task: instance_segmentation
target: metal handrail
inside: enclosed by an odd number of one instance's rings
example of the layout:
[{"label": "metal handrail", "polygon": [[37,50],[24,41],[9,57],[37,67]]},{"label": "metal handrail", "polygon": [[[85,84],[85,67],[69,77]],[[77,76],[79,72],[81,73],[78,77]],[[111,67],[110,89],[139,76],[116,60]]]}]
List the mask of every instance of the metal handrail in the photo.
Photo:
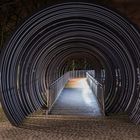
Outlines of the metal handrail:
[{"label": "metal handrail", "polygon": [[105,89],[104,91],[104,85],[103,85],[96,80],[95,77],[91,76],[87,71],[86,75],[87,77],[87,81],[91,89],[97,98],[100,106],[101,108],[101,112],[102,110],[103,115],[105,115],[105,108],[104,97],[104,93]]},{"label": "metal handrail", "polygon": [[49,90],[49,94],[48,105],[49,111],[48,111],[49,113],[51,109],[54,104],[59,96],[65,85],[69,79],[70,75],[69,77],[69,73],[65,73],[64,75],[59,78],[51,84],[50,83]]}]

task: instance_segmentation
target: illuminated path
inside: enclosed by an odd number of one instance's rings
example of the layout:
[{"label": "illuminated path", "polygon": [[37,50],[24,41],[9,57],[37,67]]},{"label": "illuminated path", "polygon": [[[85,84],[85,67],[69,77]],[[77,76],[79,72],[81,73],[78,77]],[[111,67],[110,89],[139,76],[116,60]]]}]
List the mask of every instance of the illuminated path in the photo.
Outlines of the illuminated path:
[{"label": "illuminated path", "polygon": [[81,115],[98,116],[102,116],[102,114],[95,95],[93,93],[87,83],[86,78],[76,78],[78,79],[73,79],[69,80],[65,87],[62,91],[60,95],[54,104],[51,110],[50,114],[57,115]]}]

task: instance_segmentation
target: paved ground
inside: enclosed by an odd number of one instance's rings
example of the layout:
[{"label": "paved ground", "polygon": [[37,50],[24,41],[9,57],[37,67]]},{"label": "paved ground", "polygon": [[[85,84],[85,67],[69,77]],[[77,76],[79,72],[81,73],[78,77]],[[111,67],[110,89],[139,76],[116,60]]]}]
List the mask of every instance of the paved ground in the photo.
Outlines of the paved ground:
[{"label": "paved ground", "polygon": [[0,125],[0,140],[140,140],[140,125],[136,126],[134,124],[130,123],[127,117],[125,116],[120,116],[118,117],[111,117],[99,118],[80,120],[74,120],[50,119],[48,120],[43,117],[32,117],[25,120],[23,124],[20,128],[17,128],[12,126],[7,122],[1,122]]},{"label": "paved ground", "polygon": [[1,107],[0,108],[0,123],[3,122],[7,121],[6,117]]},{"label": "paved ground", "polygon": [[86,78],[75,78],[77,79],[73,79],[69,80],[65,87],[61,93],[59,97],[55,103],[51,111],[51,114],[55,114],[62,115],[60,114],[70,115],[74,114],[75,115],[83,115],[98,116],[102,116],[102,114],[97,100],[95,95],[94,95],[92,91],[88,85]]}]

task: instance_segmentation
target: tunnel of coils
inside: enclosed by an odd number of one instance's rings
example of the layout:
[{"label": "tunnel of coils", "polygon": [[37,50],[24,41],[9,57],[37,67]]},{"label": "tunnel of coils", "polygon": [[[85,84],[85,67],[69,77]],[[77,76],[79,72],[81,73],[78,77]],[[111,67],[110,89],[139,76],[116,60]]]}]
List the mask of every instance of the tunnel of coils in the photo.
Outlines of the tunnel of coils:
[{"label": "tunnel of coils", "polygon": [[0,89],[2,106],[7,117],[13,125],[18,126],[23,120],[27,116],[45,105],[47,106],[45,96],[50,84],[60,77],[65,73],[70,70],[71,64],[74,60],[82,60],[86,59],[86,61],[89,65],[88,69],[93,69],[99,73],[103,68],[105,71],[105,92],[104,96],[105,100],[105,109],[106,113],[111,113],[126,112],[134,123],[138,124],[140,121],[140,92],[139,88],[140,48],[140,33],[132,23],[112,10],[100,5],[83,2],[68,2],[66,3],[62,3],[50,6],[37,12],[24,21],[13,34],[7,44],[2,50],[0,64]]}]

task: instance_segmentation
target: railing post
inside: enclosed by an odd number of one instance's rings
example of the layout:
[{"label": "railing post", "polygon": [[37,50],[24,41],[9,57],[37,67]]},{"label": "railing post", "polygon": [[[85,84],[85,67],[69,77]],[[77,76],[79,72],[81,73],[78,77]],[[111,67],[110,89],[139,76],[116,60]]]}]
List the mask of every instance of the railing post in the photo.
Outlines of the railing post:
[{"label": "railing post", "polygon": [[105,106],[104,95],[105,89],[104,88],[104,84],[102,90],[103,90],[102,95],[103,108],[103,113],[105,117]]}]

